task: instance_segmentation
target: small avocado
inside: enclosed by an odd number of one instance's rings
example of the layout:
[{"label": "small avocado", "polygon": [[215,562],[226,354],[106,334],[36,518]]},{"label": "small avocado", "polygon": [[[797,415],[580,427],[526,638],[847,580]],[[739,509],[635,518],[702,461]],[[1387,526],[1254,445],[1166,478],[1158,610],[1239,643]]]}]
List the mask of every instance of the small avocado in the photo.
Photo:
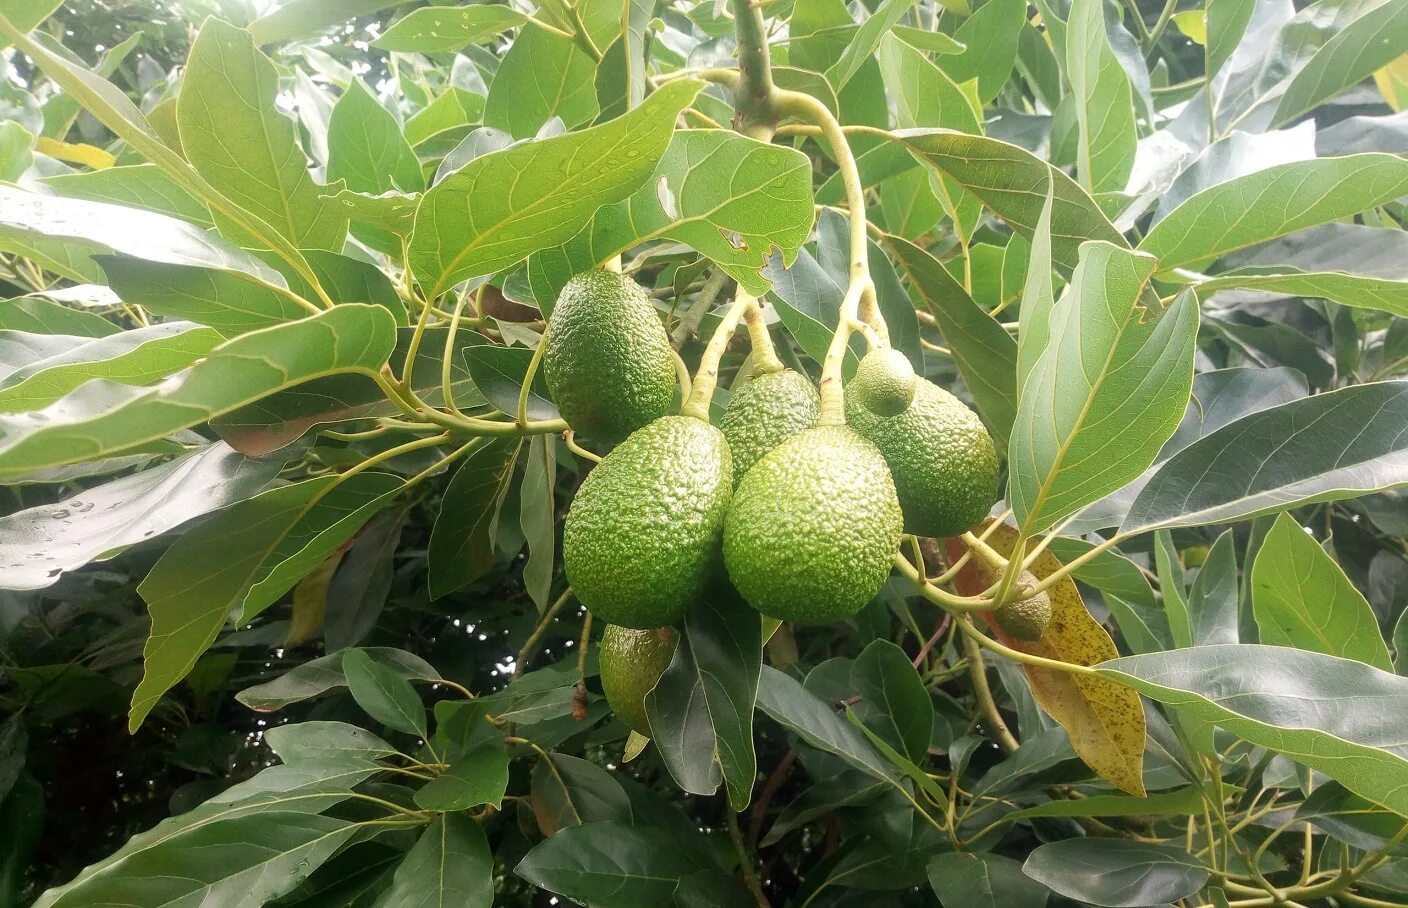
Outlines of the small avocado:
[{"label": "small avocado", "polygon": [[912,365],[904,354],[892,348],[875,348],[863,357],[854,376],[845,389],[858,403],[878,416],[887,417],[897,416],[909,408],[914,399],[918,380]]},{"label": "small avocado", "polygon": [[[993,618],[1005,633],[1019,640],[1033,642],[1040,640],[1050,625],[1052,616],[1052,604],[1047,591],[1042,591],[1034,596],[1008,603],[993,612]],[[1035,588],[1039,582],[1038,578],[1029,571],[1023,570],[1014,586],[1014,591]],[[1003,572],[999,571],[994,574],[994,583],[1001,579]]]},{"label": "small avocado", "polygon": [[575,275],[560,293],[548,323],[542,366],[549,391],[565,421],[575,432],[606,444],[614,444],[639,428],[668,413],[674,400],[677,377],[674,358],[667,334],[645,291],[629,278],[602,268]]},{"label": "small avocado", "polygon": [[983,519],[997,498],[998,459],[994,441],[974,412],[951,394],[926,379],[919,380],[912,405],[898,416],[882,417],[869,410],[851,394],[846,394],[846,413],[849,424],[880,449],[891,469],[904,513],[904,531],[920,536],[939,537],[958,535]]},{"label": "small avocado", "polygon": [[599,645],[600,678],[605,696],[613,711],[629,728],[649,738],[651,733],[643,700],[670,663],[678,643],[678,637],[673,628],[633,629],[607,624]]},{"label": "small avocado", "polygon": [[902,533],[902,517],[893,481],[881,453],[856,432],[845,426],[821,426],[798,433],[761,458],[740,482],[724,526],[724,561],[730,578],[741,595],[760,613],[777,619],[819,623],[839,621],[856,613],[876,595],[889,575]]},{"label": "small avocado", "polygon": [[734,460],[735,482],[739,481],[761,457],[796,433],[817,425],[820,415],[820,402],[817,390],[807,377],[789,368],[756,376],[741,385],[730,397],[720,423]]},{"label": "small avocado", "polygon": [[694,417],[671,415],[660,418],[629,436],[593,468],[581,485],[564,521],[563,560],[566,574],[580,602],[601,620],[633,629],[650,629],[676,623],[704,588],[718,563],[723,524],[733,490],[732,465],[727,443],[720,430]]}]

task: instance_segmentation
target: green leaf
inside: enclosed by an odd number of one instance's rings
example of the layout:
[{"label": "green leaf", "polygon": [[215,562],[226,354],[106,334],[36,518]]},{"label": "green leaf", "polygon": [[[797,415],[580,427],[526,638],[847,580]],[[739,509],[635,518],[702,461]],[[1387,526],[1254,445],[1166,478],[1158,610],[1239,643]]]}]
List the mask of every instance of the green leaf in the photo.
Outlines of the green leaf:
[{"label": "green leaf", "polygon": [[508,7],[483,4],[461,7],[428,7],[414,10],[396,22],[371,44],[384,50],[427,54],[453,52],[471,44],[483,44],[510,28],[523,24],[528,17]]},{"label": "green leaf", "polygon": [[1042,844],[1030,854],[1022,869],[1027,875],[1067,898],[1109,908],[1135,908],[1174,902],[1198,892],[1208,880],[1209,873],[1190,853],[1178,846],[1112,839],[1075,838]]},{"label": "green leaf", "polygon": [[[1026,22],[1026,7],[1021,0],[988,0],[959,25],[953,36],[959,46],[953,49],[925,48],[956,55],[942,60],[942,68],[954,82],[961,84],[976,78],[978,99],[982,105],[990,104],[1005,84],[1016,62],[1020,35]],[[919,46],[917,31],[928,40],[946,37],[941,32],[929,32],[917,29],[899,29],[895,32],[909,43]]]},{"label": "green leaf", "polygon": [[1139,476],[1150,465],[1183,416],[1191,388],[1198,313],[1196,296],[1185,290],[1163,314],[1148,313],[1140,303],[1157,263],[1151,258],[1102,241],[1085,244],[1070,287],[1051,313],[1050,340],[1025,379],[1009,450],[1010,499],[1021,527],[1035,533]]},{"label": "green leaf", "polygon": [[171,265],[195,266],[240,273],[275,288],[286,288],[286,282],[277,271],[235,246],[210,235],[191,224],[154,212],[103,203],[33,193],[0,185],[0,246],[12,238],[37,238],[57,242],[76,241],[78,247],[87,254],[113,251],[136,258]]},{"label": "green leaf", "polygon": [[916,762],[922,762],[929,749],[933,720],[933,707],[929,695],[909,658],[900,648],[886,640],[874,640],[864,649],[853,665],[851,675],[855,692],[861,699],[853,708],[857,717],[889,745]]},{"label": "green leaf", "polygon": [[148,849],[123,863],[119,874],[98,874],[47,892],[37,905],[54,908],[130,903],[157,906],[212,900],[259,906],[296,888],[304,879],[341,848],[361,827],[347,820],[274,809],[233,819],[194,827],[168,842]]},{"label": "green leaf", "polygon": [[538,28],[529,28],[521,31],[500,63],[491,85],[484,110],[484,125],[506,130],[516,139],[531,138],[551,117],[558,117],[569,130],[592,119],[598,112],[594,81],[596,64],[571,38]]},{"label": "green leaf", "polygon": [[1189,625],[1186,645],[1197,646],[1239,642],[1238,613],[1239,596],[1238,575],[1233,535],[1230,530],[1220,535],[1210,550],[1187,595],[1186,603]]},{"label": "green leaf", "polygon": [[337,721],[309,721],[271,727],[264,731],[264,740],[285,764],[347,757],[377,760],[398,753],[395,748],[374,734],[360,727]]},{"label": "green leaf", "polygon": [[847,84],[874,55],[882,40],[913,5],[907,0],[886,0],[855,30],[853,36],[837,60],[825,72],[827,80],[839,93]]},{"label": "green leaf", "polygon": [[28,743],[28,738],[23,718],[20,714],[13,714],[0,725],[0,803],[3,803],[12,791],[24,768]]},{"label": "green leaf", "polygon": [[897,266],[920,301],[934,318],[975,405],[1000,447],[1005,447],[1017,412],[1016,367],[1017,341],[969,296],[947,270],[927,251],[898,237],[889,237],[886,243]]},{"label": "green leaf", "polygon": [[397,868],[390,886],[376,902],[377,908],[441,908],[452,905],[458,908],[490,908],[494,899],[494,860],[482,827],[467,815],[447,814],[436,817],[425,830]]},{"label": "green leaf", "polygon": [[0,479],[47,467],[113,455],[195,425],[302,381],[341,372],[376,370],[385,362],[394,343],[394,321],[383,308],[348,304],[305,319],[242,335],[213,349],[208,357],[178,376],[152,388],[130,387],[99,381],[89,382],[45,409],[0,417]]},{"label": "green leaf", "polygon": [[1185,648],[1172,652],[1125,657],[1098,665],[1096,671],[1174,708],[1183,715],[1213,723],[1250,742],[1285,755],[1342,783],[1346,788],[1401,814],[1408,814],[1408,747],[1394,722],[1384,722],[1382,717],[1399,715],[1408,705],[1408,679],[1353,661],[1285,647],[1240,644]]},{"label": "green leaf", "polygon": [[1258,290],[1285,295],[1328,299],[1344,305],[1387,312],[1408,318],[1408,281],[1339,272],[1300,272],[1284,268],[1266,268],[1225,272],[1198,283],[1198,290],[1204,293],[1224,289]]},{"label": "green leaf", "polygon": [[1097,794],[1075,800],[1057,799],[1019,810],[1009,815],[1010,819],[1046,817],[1157,816],[1186,816],[1201,815],[1204,803],[1202,790],[1194,785],[1141,797],[1119,794]]},{"label": "green leaf", "polygon": [[217,332],[185,322],[169,322],[92,340],[72,338],[63,350],[30,362],[0,379],[0,413],[15,413],[44,407],[91,379],[102,379],[124,385],[140,385],[155,381],[188,366],[209,352],[221,339]]},{"label": "green leaf", "polygon": [[190,320],[209,326],[227,337],[306,317],[309,310],[267,284],[239,272],[152,262],[120,256],[99,256],[94,259],[105,273],[109,284],[119,297],[159,315]]},{"label": "green leaf", "polygon": [[343,557],[328,587],[326,611],[322,634],[326,651],[333,652],[359,643],[375,628],[389,597],[394,579],[395,557],[408,516],[407,508],[393,508],[376,516],[358,533]]},{"label": "green leaf", "polygon": [[1013,859],[995,854],[952,852],[934,856],[927,865],[927,874],[932,890],[946,908],[1044,908],[1049,894],[1046,887],[1023,875],[1021,865]]},{"label": "green leaf", "polygon": [[1066,72],[1070,81],[1079,130],[1077,172],[1081,184],[1092,193],[1123,191],[1133,166],[1137,136],[1130,80],[1112,49],[1107,35],[1103,0],[1073,0],[1065,33]]},{"label": "green leaf", "polygon": [[[335,106],[329,122],[328,139],[329,154],[328,181],[343,180],[349,190],[376,195],[388,191],[419,192],[426,189],[420,163],[395,119],[370,93],[359,79],[354,79]],[[506,9],[505,7],[479,6],[465,9]]]},{"label": "green leaf", "polygon": [[632,820],[631,803],[625,791],[612,773],[589,761],[558,753],[548,753],[535,763],[531,778],[531,802],[534,815],[544,835],[555,835],[561,828],[616,819],[624,821]]},{"label": "green leaf", "polygon": [[546,611],[550,604],[556,545],[555,515],[556,509],[554,490],[556,483],[556,437],[536,435],[530,439],[525,465],[524,477],[520,487],[520,525],[528,545],[528,555],[522,574],[524,585],[540,614]]},{"label": "green leaf", "polygon": [[203,227],[214,226],[208,206],[193,197],[162,170],[154,164],[136,164],[48,177],[40,181],[60,195],[65,197],[141,209],[182,219]]},{"label": "green leaf", "polygon": [[864,773],[884,782],[895,784],[900,779],[895,769],[874,748],[859,729],[839,716],[828,703],[810,692],[790,676],[770,666],[764,666],[761,673],[757,705],[773,719],[814,747],[840,757]]},{"label": "green leaf", "polygon": [[398,673],[379,664],[359,648],[345,651],[342,666],[350,692],[358,704],[372,718],[395,730],[424,737],[427,733],[425,708],[410,682]]},{"label": "green leaf", "polygon": [[222,443],[216,443],[156,467],[89,488],[71,498],[11,513],[0,519],[0,565],[4,569],[0,587],[8,589],[40,589],[56,583],[63,573],[115,554],[130,546],[167,532],[185,522],[253,495],[274,478],[282,465],[278,459],[254,460],[240,455]]},{"label": "green leaf", "polygon": [[493,526],[522,447],[520,439],[490,439],[468,456],[458,469],[445,490],[440,513],[432,530],[429,548],[429,591],[432,598],[439,598],[464,586],[486,573],[493,565]]},{"label": "green leaf", "polygon": [[[261,712],[270,712],[291,704],[315,697],[346,684],[346,677],[342,667],[345,650],[302,663],[275,680],[247,688],[236,695],[236,699],[249,708]],[[439,680],[440,676],[433,667],[418,657],[404,651],[387,647],[369,647],[361,650],[380,664],[408,679],[432,681]]]},{"label": "green leaf", "polygon": [[1384,851],[1402,856],[1408,851],[1402,843],[1394,841],[1403,827],[1403,818],[1351,793],[1337,783],[1331,782],[1318,785],[1295,811],[1296,819],[1307,819],[1318,829],[1357,848],[1367,851]]},{"label": "green leaf", "polygon": [[610,905],[614,908],[658,908],[671,903],[673,893],[681,878],[708,867],[692,849],[677,847],[662,841],[661,830],[643,825],[609,821],[565,828],[534,847],[514,869],[514,873],[532,884],[586,904]]},{"label": "green leaf", "polygon": [[1389,672],[1394,669],[1370,604],[1325,550],[1287,513],[1280,514],[1263,541],[1252,570],[1252,604],[1262,643],[1293,647],[1359,661]]},{"label": "green leaf", "polygon": [[276,600],[343,543],[404,484],[398,476],[367,471],[347,478],[326,475],[279,487],[226,508],[196,530],[181,535],[137,588],[152,614],[152,630],[144,648],[144,676],[133,695],[128,725],[134,731],[163,694],[182,679],[214,640],[230,615],[245,623]]},{"label": "green leaf", "polygon": [[893,133],[920,160],[955,179],[1030,242],[1037,227],[1050,186],[1053,196],[1051,223],[1052,256],[1058,264],[1070,269],[1078,263],[1080,245],[1087,240],[1100,240],[1119,246],[1127,246],[1123,237],[1084,190],[1061,171],[1022,148],[999,140],[942,129],[909,129]]},{"label": "green leaf", "polygon": [[452,85],[444,93],[438,96],[428,105],[406,121],[404,132],[406,139],[414,146],[420,146],[440,134],[476,123],[484,112],[485,97]]},{"label": "green leaf", "polygon": [[742,811],[749,803],[757,771],[752,721],[761,667],[761,625],[755,613],[730,589],[719,585],[697,602],[685,617],[685,627],[670,665],[644,699],[653,734],[663,762],[680,788],[698,794],[713,794],[722,778],[727,785],[731,810]]},{"label": "green leaf", "polygon": [[1408,195],[1408,160],[1398,156],[1374,153],[1287,163],[1230,180],[1195,194],[1156,224],[1141,242],[1138,249],[1158,257],[1161,272],[1189,266],[1303,229],[1347,217]]},{"label": "green leaf", "polygon": [[455,759],[445,772],[418,790],[415,795],[415,803],[424,809],[440,811],[461,811],[487,804],[500,809],[508,782],[509,755],[501,739],[493,739],[474,747]]},{"label": "green leaf", "polygon": [[[310,175],[292,122],[274,108],[279,76],[272,62],[258,49],[250,33],[213,17],[206,20],[191,48],[178,97],[177,116],[184,155],[199,174],[225,196],[275,229],[281,236],[298,248],[341,250],[348,220],[339,207],[329,202]],[[239,243],[259,241],[216,212],[223,233]]]},{"label": "green leaf", "polygon": [[[463,352],[465,363],[475,386],[488,402],[506,414],[516,415],[521,390],[535,351],[526,347],[482,343],[466,347]],[[527,402],[526,414],[529,419],[538,420],[560,419],[561,415],[549,394],[543,370],[539,369],[534,376]]]},{"label": "green leaf", "polygon": [[0,308],[0,330],[11,331],[22,331],[40,334],[61,334],[95,338],[116,334],[121,330],[118,326],[96,314],[72,308],[35,295],[7,300]]},{"label": "green leaf", "polygon": [[1408,440],[1401,428],[1408,423],[1408,380],[1355,385],[1272,407],[1236,420],[1188,446],[1163,464],[1136,498],[1122,527],[1124,534],[1173,527],[1225,523],[1274,512],[1305,503],[1339,500],[1408,483]]},{"label": "green leaf", "polygon": [[647,181],[668,146],[675,118],[697,93],[701,83],[680,79],[661,88],[636,110],[605,124],[479,157],[426,192],[420,203],[411,240],[411,260],[415,271],[433,299],[463,279],[500,271],[539,250],[564,243],[586,224],[598,207],[624,199]]},{"label": "green leaf", "polygon": [[249,30],[260,46],[314,36],[331,27],[368,14],[400,5],[399,0],[290,0],[250,23]]},{"label": "green leaf", "polygon": [[1308,111],[1347,88],[1371,76],[1374,72],[1408,51],[1408,4],[1400,0],[1389,0],[1368,9],[1344,27],[1337,30],[1291,78],[1279,100],[1272,118],[1274,125],[1285,123]]}]

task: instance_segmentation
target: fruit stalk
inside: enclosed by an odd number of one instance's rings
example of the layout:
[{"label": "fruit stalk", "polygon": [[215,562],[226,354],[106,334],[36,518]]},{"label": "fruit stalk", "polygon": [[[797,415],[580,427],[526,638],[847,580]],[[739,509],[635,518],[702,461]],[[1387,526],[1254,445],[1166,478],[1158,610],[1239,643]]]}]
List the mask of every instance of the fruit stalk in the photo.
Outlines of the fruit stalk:
[{"label": "fruit stalk", "polygon": [[758,375],[768,374],[781,371],[786,367],[777,355],[763,315],[760,301],[759,304],[745,308],[743,316],[748,331],[753,354],[753,372]]},{"label": "fruit stalk", "polygon": [[736,330],[739,322],[747,311],[759,307],[756,298],[740,287],[736,298],[722,318],[701,358],[699,367],[695,374],[689,396],[681,408],[681,414],[708,421],[710,404],[717,385],[719,365],[728,344]]}]

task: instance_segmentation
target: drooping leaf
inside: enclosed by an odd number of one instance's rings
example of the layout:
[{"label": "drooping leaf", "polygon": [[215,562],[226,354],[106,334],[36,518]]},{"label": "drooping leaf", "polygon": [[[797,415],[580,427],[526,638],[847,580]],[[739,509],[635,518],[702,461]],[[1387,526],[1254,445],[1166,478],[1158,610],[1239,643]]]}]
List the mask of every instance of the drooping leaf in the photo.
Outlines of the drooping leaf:
[{"label": "drooping leaf", "polygon": [[1180,422],[1191,388],[1198,313],[1196,296],[1186,291],[1164,313],[1145,312],[1140,301],[1156,266],[1153,259],[1107,243],[1086,244],[1069,290],[1057,303],[1050,320],[1050,339],[1025,379],[1010,446],[1011,500],[1018,522],[1029,531],[1038,531],[1132,480],[1152,464],[1159,450]]},{"label": "drooping leaf", "polygon": [[213,222],[208,207],[179,186],[164,171],[152,164],[135,164],[54,176],[43,179],[43,184],[65,197],[147,210],[189,221],[201,227],[213,226]]},{"label": "drooping leaf", "polygon": [[[1037,704],[1066,730],[1076,754],[1101,777],[1125,792],[1144,795],[1143,762],[1146,717],[1138,697],[1128,690],[1089,675],[1067,673],[1032,665],[1022,665]],[[1053,607],[1050,627],[1039,642],[1022,641],[1009,637],[988,617],[989,630],[1011,648],[1052,659],[1090,666],[1119,655],[1106,630],[1088,613],[1073,580],[1067,577],[1047,591]],[[991,586],[994,577],[971,563],[957,577],[958,590],[967,596],[979,593]],[[988,537],[988,544],[1005,557],[1012,555],[1018,532],[1006,525],[997,527]],[[1061,568],[1061,562],[1048,551],[1041,554],[1029,570],[1040,580]],[[950,555],[958,553],[961,543],[950,543]]]},{"label": "drooping leaf", "polygon": [[565,827],[612,820],[629,821],[632,817],[631,804],[625,791],[612,773],[595,764],[580,758],[558,753],[549,753],[538,760],[532,772],[530,800],[534,816],[541,831],[550,837]]},{"label": "drooping leaf", "polygon": [[556,448],[557,438],[536,434],[530,439],[525,459],[524,477],[520,487],[520,522],[528,547],[528,557],[523,568],[523,583],[540,613],[545,612],[550,604],[553,569],[556,552],[555,490],[557,471]]},{"label": "drooping leaf", "polygon": [[242,273],[208,268],[155,263],[129,257],[100,255],[94,258],[105,274],[109,285],[123,300],[142,306],[155,314],[188,320],[212,327],[228,337],[305,317],[310,312],[289,295]]},{"label": "drooping leaf", "polygon": [[755,613],[731,590],[717,589],[704,596],[689,612],[671,664],[644,700],[659,754],[677,783],[685,790],[700,794],[713,794],[721,779],[726,783],[731,809],[742,812],[749,802],[757,770],[752,721],[761,667],[761,627]]},{"label": "drooping leaf", "polygon": [[429,587],[431,596],[437,598],[462,587],[487,572],[493,563],[493,539],[491,530],[521,447],[520,440],[491,439],[465,459],[446,488],[440,513],[432,530],[429,551]]},{"label": "drooping leaf", "polygon": [[1295,647],[1362,662],[1385,671],[1394,669],[1371,606],[1331,557],[1286,513],[1280,514],[1257,552],[1251,579],[1252,603],[1262,644]]},{"label": "drooping leaf", "polygon": [[277,474],[282,464],[278,459],[257,460],[244,457],[222,443],[216,443],[156,467],[108,482],[56,503],[16,511],[0,519],[0,586],[9,589],[38,589],[57,583],[62,574],[168,531],[192,519],[238,501],[259,491]]},{"label": "drooping leaf", "polygon": [[0,477],[116,454],[208,420],[300,382],[336,373],[377,370],[394,347],[394,321],[386,310],[374,306],[344,305],[308,318],[245,334],[214,348],[204,360],[153,388],[131,387],[98,380],[87,383],[47,407],[27,413],[0,416]]},{"label": "drooping leaf", "polygon": [[1238,575],[1233,535],[1229,530],[1220,535],[1209,551],[1186,597],[1188,628],[1186,641],[1180,638],[1180,645],[1195,646],[1239,642],[1238,615],[1239,596]]},{"label": "drooping leaf", "polygon": [[929,749],[933,722],[933,707],[928,694],[908,656],[894,644],[884,640],[870,642],[852,666],[852,682],[860,701],[853,708],[858,716],[888,745],[908,756],[911,761],[922,762]]},{"label": "drooping leaf", "polygon": [[1079,132],[1076,170],[1081,183],[1091,193],[1123,191],[1134,162],[1137,134],[1129,78],[1111,47],[1106,29],[1103,0],[1075,0],[1071,5],[1065,35],[1066,72],[1070,79]]},{"label": "drooping leaf", "polygon": [[411,244],[411,263],[433,299],[461,280],[501,270],[536,251],[566,242],[588,221],[599,206],[624,199],[641,186],[657,165],[672,136],[674,119],[700,89],[700,82],[680,79],[665,86],[634,111],[599,126],[485,155],[476,159],[425,193],[418,209]]},{"label": "drooping leaf", "polygon": [[1282,510],[1303,503],[1337,500],[1408,483],[1408,439],[1401,430],[1408,420],[1408,382],[1379,382],[1346,387],[1252,413],[1215,431],[1174,455],[1157,471],[1134,502],[1121,530],[1128,533],[1183,526],[1224,523]]},{"label": "drooping leaf", "polygon": [[1181,847],[1152,843],[1110,839],[1076,838],[1047,843],[1032,852],[1022,869],[1028,876],[1068,898],[1110,908],[1131,908],[1175,902],[1198,891],[1208,879],[1209,872]]},{"label": "drooping leaf", "polygon": [[422,736],[426,734],[425,709],[410,682],[398,673],[376,662],[362,650],[352,649],[345,652],[342,662],[347,684],[353,697],[367,714],[388,727],[401,732]]},{"label": "drooping leaf", "polygon": [[1408,679],[1358,662],[1292,648],[1249,644],[1225,644],[1119,658],[1096,667],[1098,672],[1195,719],[1211,722],[1246,740],[1283,754],[1342,783],[1346,788],[1402,814],[1408,812],[1408,751],[1396,726],[1382,717],[1399,715],[1408,703]]},{"label": "drooping leaf", "polygon": [[887,783],[895,784],[899,777],[896,770],[874,748],[859,729],[839,716],[828,703],[807,690],[790,676],[770,666],[763,666],[758,691],[758,707],[786,728],[795,733],[812,746],[838,756],[868,775]]}]

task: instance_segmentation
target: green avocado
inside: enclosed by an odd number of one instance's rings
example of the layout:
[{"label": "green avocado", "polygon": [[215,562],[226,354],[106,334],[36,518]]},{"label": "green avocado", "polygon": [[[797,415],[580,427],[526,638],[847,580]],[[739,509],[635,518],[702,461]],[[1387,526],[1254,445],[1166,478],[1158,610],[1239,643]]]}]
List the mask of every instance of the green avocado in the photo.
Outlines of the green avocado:
[{"label": "green avocado", "polygon": [[789,369],[759,375],[741,385],[731,396],[720,423],[734,460],[735,482],[739,481],[760,458],[794,434],[817,425],[820,414],[820,401],[816,388],[806,376]]},{"label": "green avocado", "polygon": [[877,415],[888,417],[899,415],[909,408],[915,397],[917,378],[912,365],[904,354],[892,348],[875,348],[863,357],[853,378],[846,387],[846,391],[856,402]]},{"label": "green avocado", "polygon": [[631,278],[600,268],[573,276],[559,296],[547,327],[542,366],[550,394],[568,425],[577,433],[613,445],[637,429],[666,414],[673,404],[677,379],[673,353],[666,332],[646,293]]},{"label": "green avocado", "polygon": [[[999,627],[1008,635],[1019,640],[1033,642],[1041,639],[1050,625],[1052,616],[1052,604],[1047,591],[1043,591],[1034,596],[1009,603],[994,611],[993,616]],[[1034,588],[1040,581],[1030,571],[1022,571],[1013,590]],[[1003,572],[995,573],[994,582],[1000,580]]]},{"label": "green avocado", "polygon": [[650,629],[676,623],[704,588],[718,562],[724,520],[733,490],[732,461],[723,432],[697,418],[672,415],[660,418],[632,434],[594,467],[580,486],[564,522],[563,557],[565,572],[580,602],[601,620],[633,629]]},{"label": "green avocado", "polygon": [[851,394],[846,395],[846,412],[848,423],[880,449],[891,469],[904,513],[904,531],[920,536],[939,537],[958,535],[983,519],[997,498],[998,459],[994,442],[977,416],[956,397],[927,380],[920,379],[912,405],[898,416],[882,417],[866,408]]},{"label": "green avocado", "polygon": [[893,482],[880,451],[854,431],[843,426],[820,426],[797,433],[760,459],[739,484],[724,527],[724,559],[728,574],[740,594],[760,613],[777,619],[810,622],[834,622],[855,614],[876,595],[887,579],[902,535],[902,517]]},{"label": "green avocado", "polygon": [[600,678],[605,696],[613,711],[628,727],[642,735],[651,736],[644,701],[645,696],[654,686],[670,663],[678,643],[678,637],[673,628],[633,629],[607,624],[599,645]]}]

